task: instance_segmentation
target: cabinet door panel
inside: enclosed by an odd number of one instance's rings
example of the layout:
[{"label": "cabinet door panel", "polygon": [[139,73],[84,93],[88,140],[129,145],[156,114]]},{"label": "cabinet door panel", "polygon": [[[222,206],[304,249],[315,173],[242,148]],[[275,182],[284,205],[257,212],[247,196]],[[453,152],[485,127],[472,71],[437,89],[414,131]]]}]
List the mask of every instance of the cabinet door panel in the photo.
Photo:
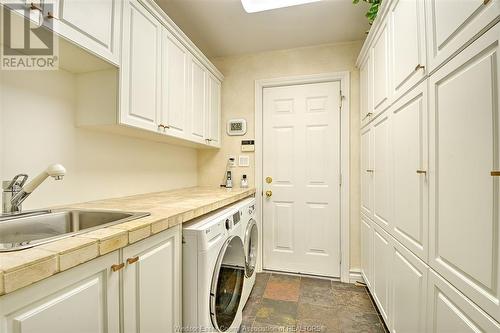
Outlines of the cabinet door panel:
[{"label": "cabinet door panel", "polygon": [[390,271],[391,251],[390,236],[379,227],[373,224],[373,264],[372,268],[373,270],[372,274],[373,278],[372,284],[373,296],[375,300],[383,318],[387,323],[389,316],[389,290],[391,269]]},{"label": "cabinet door panel", "polygon": [[182,137],[186,136],[187,93],[188,83],[188,51],[178,40],[165,29],[163,30],[163,68],[164,76],[162,88],[163,93],[162,118],[162,123],[168,126],[166,132],[171,135]]},{"label": "cabinet door panel", "polygon": [[391,286],[391,311],[390,330],[393,332],[425,332],[426,322],[426,309],[427,283],[428,267],[408,250],[396,242],[394,242],[392,257]]},{"label": "cabinet door panel", "polygon": [[388,114],[384,114],[375,120],[373,127],[374,164],[373,179],[373,213],[374,221],[388,230],[389,226],[391,222],[392,198],[391,194],[392,190],[391,181],[392,167],[391,158],[390,127],[390,123]]},{"label": "cabinet door panel", "polygon": [[[123,258],[127,264],[124,270],[123,281],[124,291],[123,295],[124,311],[124,332],[173,332],[180,325],[181,291],[180,278],[181,274],[180,265],[180,227],[176,227],[127,247],[123,251]],[[129,259],[138,260],[130,263]]]},{"label": "cabinet door panel", "polygon": [[392,88],[393,100],[398,98],[426,76],[425,35],[424,0],[397,0],[393,4],[389,14],[391,39],[391,53],[390,58],[391,62]]},{"label": "cabinet door panel", "polygon": [[428,224],[427,211],[428,185],[426,173],[417,173],[417,169],[422,172],[427,172],[427,86],[425,81],[391,107],[392,144],[393,148],[391,161],[393,170],[394,186],[394,215],[391,234],[423,260],[427,260]]},{"label": "cabinet door panel", "polygon": [[159,106],[161,101],[160,96],[160,87],[161,77],[160,73],[161,63],[160,57],[161,51],[161,23],[153,16],[137,1],[124,2],[123,47],[120,94],[121,98],[120,123],[153,131],[157,131]]},{"label": "cabinet door panel", "polygon": [[371,288],[372,276],[372,264],[373,242],[373,229],[370,221],[362,216],[361,219],[361,264],[361,268],[364,280],[368,287]]},{"label": "cabinet door panel", "polygon": [[[51,14],[58,18],[51,21],[55,31],[77,44],[82,46],[116,64],[119,63],[119,42],[120,35],[119,30],[121,21],[120,17],[122,1],[116,0],[59,0]],[[46,17],[48,8],[44,8]]]},{"label": "cabinet door panel", "polygon": [[373,133],[371,126],[363,129],[361,135],[361,208],[362,212],[369,217],[373,217],[373,141],[372,137]]},{"label": "cabinet door panel", "polygon": [[500,325],[468,299],[444,279],[431,270],[429,271],[427,321],[427,332],[437,333],[450,332],[459,332],[464,333],[471,332],[486,332],[491,333],[500,332]]},{"label": "cabinet door panel", "polygon": [[110,266],[119,263],[119,256],[117,251],[66,271],[37,283],[1,297],[0,302],[0,327],[7,333],[65,333],[69,332],[82,333],[94,332],[99,333],[118,333],[120,324],[119,317],[119,273],[111,271]]},{"label": "cabinet door panel", "polygon": [[389,35],[388,24],[384,23],[379,32],[374,42],[371,56],[373,60],[373,83],[372,87],[373,95],[373,104],[374,114],[377,114],[383,111],[389,104],[389,62]]},{"label": "cabinet door panel", "polygon": [[371,119],[371,115],[373,114],[373,105],[372,96],[373,90],[371,89],[373,84],[373,66],[372,59],[369,53],[366,59],[360,67],[360,98],[361,120],[361,127],[365,126]]},{"label": "cabinet door panel", "polygon": [[190,83],[189,106],[189,115],[190,133],[191,139],[203,143],[205,138],[205,126],[207,107],[207,91],[206,86],[207,82],[206,77],[207,76],[206,71],[202,64],[198,62],[195,58],[191,57],[190,62]]},{"label": "cabinet door panel", "polygon": [[430,209],[430,263],[433,268],[496,319],[500,321],[500,283],[498,246],[499,234],[499,179],[490,175],[491,170],[500,170],[499,116],[498,111],[500,106],[498,85],[500,70],[498,66],[500,59],[498,43],[500,32],[500,25],[488,32],[430,77],[430,109],[431,159],[430,182],[431,186]]},{"label": "cabinet door panel", "polygon": [[208,138],[211,145],[215,146],[220,147],[220,140],[221,130],[220,126],[221,116],[221,84],[216,78],[211,75],[208,75],[209,104],[209,109],[208,116],[209,114],[208,129],[209,136]]},{"label": "cabinet door panel", "polygon": [[463,47],[491,22],[500,16],[500,1],[495,0],[487,2],[482,0],[453,1],[433,0],[426,0],[427,32],[427,48],[430,70],[435,69],[447,59]]}]

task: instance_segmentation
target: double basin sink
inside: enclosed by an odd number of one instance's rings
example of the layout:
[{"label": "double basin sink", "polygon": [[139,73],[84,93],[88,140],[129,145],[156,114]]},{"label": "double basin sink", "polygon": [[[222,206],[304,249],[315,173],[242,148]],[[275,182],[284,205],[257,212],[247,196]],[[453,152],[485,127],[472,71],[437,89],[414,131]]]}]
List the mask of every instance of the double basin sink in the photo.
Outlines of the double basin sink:
[{"label": "double basin sink", "polygon": [[59,210],[55,211],[47,210],[22,213],[13,215],[9,214],[5,215],[0,215],[0,252],[5,252],[25,249],[27,248],[98,229],[137,219],[150,215],[149,213],[126,212],[116,211],[78,210]]}]

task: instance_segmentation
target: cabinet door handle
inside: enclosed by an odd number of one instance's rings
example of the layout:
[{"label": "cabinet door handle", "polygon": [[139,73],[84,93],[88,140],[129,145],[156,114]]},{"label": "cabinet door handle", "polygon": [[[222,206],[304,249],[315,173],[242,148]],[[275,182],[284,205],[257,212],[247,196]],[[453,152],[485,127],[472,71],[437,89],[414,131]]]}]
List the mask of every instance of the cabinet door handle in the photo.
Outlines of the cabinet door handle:
[{"label": "cabinet door handle", "polygon": [[484,0],[483,3],[485,5],[486,5],[492,0]]},{"label": "cabinet door handle", "polygon": [[425,170],[416,170],[416,173],[419,174],[427,174],[427,171]]},{"label": "cabinet door handle", "polygon": [[57,21],[58,18],[54,16],[52,16],[54,15],[50,12],[47,13],[47,18],[50,19],[56,19]]},{"label": "cabinet door handle", "polygon": [[32,2],[31,1],[30,8],[29,6],[30,10],[37,10],[41,12],[42,12],[42,11],[41,7],[40,7],[36,5]]},{"label": "cabinet door handle", "polygon": [[375,172],[374,171],[373,169],[367,169],[366,172],[371,173]]},{"label": "cabinet door handle", "polygon": [[159,131],[162,127],[164,130],[165,126],[161,124],[158,125],[158,129]]},{"label": "cabinet door handle", "polygon": [[495,170],[490,172],[491,176],[496,177],[500,177],[500,172],[499,170]]},{"label": "cabinet door handle", "polygon": [[111,270],[114,272],[121,270],[125,265],[124,263],[119,263],[121,264],[115,264],[111,266]]},{"label": "cabinet door handle", "polygon": [[415,71],[417,71],[421,69],[425,69],[425,66],[420,64],[419,64],[415,67]]},{"label": "cabinet door handle", "polygon": [[170,129],[170,126],[168,125],[164,125],[162,126],[166,129]]},{"label": "cabinet door handle", "polygon": [[139,259],[139,258],[137,255],[136,257],[130,258],[127,259],[127,262],[129,265],[134,263],[138,261]]},{"label": "cabinet door handle", "polygon": [[372,112],[368,112],[362,120],[362,121],[369,117],[370,117],[374,114]]}]

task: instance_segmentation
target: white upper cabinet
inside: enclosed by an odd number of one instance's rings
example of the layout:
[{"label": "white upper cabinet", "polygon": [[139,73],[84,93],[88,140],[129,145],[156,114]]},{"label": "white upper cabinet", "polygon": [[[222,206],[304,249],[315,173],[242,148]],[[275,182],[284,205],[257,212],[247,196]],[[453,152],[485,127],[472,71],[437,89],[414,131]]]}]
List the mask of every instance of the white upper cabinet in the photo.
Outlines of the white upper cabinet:
[{"label": "white upper cabinet", "polygon": [[161,98],[160,94],[161,74],[161,39],[162,25],[152,14],[137,1],[124,1],[123,30],[123,42],[122,66],[120,74],[120,123],[152,131],[158,131]]},{"label": "white upper cabinet", "polygon": [[389,56],[389,24],[384,23],[374,41],[371,56],[373,63],[373,84],[371,85],[373,102],[373,112],[375,116],[386,109],[390,102],[390,82],[389,67],[390,63]]},{"label": "white upper cabinet", "polygon": [[394,101],[425,77],[426,71],[425,36],[425,21],[424,0],[396,0],[392,4],[388,14],[388,18],[390,27],[389,30],[391,35],[390,50],[390,54],[389,58],[391,62],[390,66],[392,94]]},{"label": "white upper cabinet", "polygon": [[429,271],[427,321],[427,328],[426,332],[433,333],[453,332],[468,333],[484,332],[491,333],[500,333],[500,325],[472,302],[464,297],[462,294],[445,280],[432,271]]},{"label": "white upper cabinet", "polygon": [[390,126],[390,121],[389,114],[386,112],[374,121],[373,128],[373,172],[371,172],[373,175],[373,220],[389,232],[392,221],[392,192],[393,188],[391,184],[392,178],[392,162],[391,149]]},{"label": "white upper cabinet", "polygon": [[180,225],[161,233],[131,245],[123,249],[123,258],[125,265],[123,272],[123,297],[124,333],[143,332],[175,332],[177,328],[181,326],[181,272],[181,254]]},{"label": "white upper cabinet", "polygon": [[207,78],[208,74],[203,65],[194,57],[190,57],[189,62],[189,80],[188,103],[188,110],[187,119],[189,131],[189,135],[192,140],[202,143],[205,143],[206,124],[208,117],[207,118],[208,103]]},{"label": "white upper cabinet", "polygon": [[373,131],[371,126],[366,128],[362,129],[361,134],[361,200],[361,212],[368,217],[373,218],[373,179],[374,175],[373,160]]},{"label": "white upper cabinet", "polygon": [[373,111],[372,89],[369,89],[372,87],[373,75],[373,66],[371,57],[368,54],[368,56],[363,63],[360,68],[360,93],[361,101],[360,99],[361,121],[361,125],[362,127],[370,121]]},{"label": "white upper cabinet", "polygon": [[206,140],[209,145],[216,147],[220,147],[221,141],[221,128],[220,124],[221,120],[221,84],[213,75],[208,75],[208,120],[207,124],[208,128],[208,134]]},{"label": "white upper cabinet", "polygon": [[490,172],[500,170],[500,117],[499,113],[500,105],[499,89],[500,75],[500,50],[499,46],[500,24],[490,30],[432,75],[429,82],[430,128],[430,230],[429,235],[430,265],[468,297],[497,320],[500,320],[500,268],[499,245],[500,234],[499,221],[500,178],[492,176]]},{"label": "white upper cabinet", "polygon": [[166,128],[166,133],[173,136],[184,138],[186,137],[186,124],[188,88],[188,50],[175,37],[165,29],[163,29],[162,47],[163,49],[163,66],[162,71],[163,75],[162,88],[162,114],[161,119],[162,123]]},{"label": "white upper cabinet", "polygon": [[427,260],[428,248],[428,185],[427,170],[428,166],[427,155],[427,123],[428,119],[427,110],[427,84],[423,82],[391,107],[391,132],[392,154],[390,158],[393,172],[393,198],[394,216],[391,227],[393,236],[423,260]]},{"label": "white upper cabinet", "polygon": [[426,0],[427,22],[427,45],[428,61],[431,72],[463,47],[493,21],[500,16],[500,1],[496,0],[468,0],[464,1],[436,0]]},{"label": "white upper cabinet", "polygon": [[80,46],[117,65],[118,65],[120,60],[119,53],[121,14],[123,0],[53,0],[51,1],[45,1],[44,12],[44,23],[50,23],[53,27],[54,31]]}]

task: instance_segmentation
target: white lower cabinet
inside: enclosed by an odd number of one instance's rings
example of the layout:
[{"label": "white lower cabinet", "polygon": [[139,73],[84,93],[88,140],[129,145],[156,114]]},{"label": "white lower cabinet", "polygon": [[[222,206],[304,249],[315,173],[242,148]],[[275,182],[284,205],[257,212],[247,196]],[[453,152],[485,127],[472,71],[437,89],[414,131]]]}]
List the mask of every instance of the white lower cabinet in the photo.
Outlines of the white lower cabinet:
[{"label": "white lower cabinet", "polygon": [[430,270],[428,288],[428,305],[427,332],[438,333],[452,333],[485,332],[489,333],[500,332],[500,324],[495,321],[472,302],[466,298],[454,287],[436,273]]},{"label": "white lower cabinet", "polygon": [[389,318],[389,288],[391,269],[391,249],[390,236],[377,225],[374,222],[373,227],[373,247],[372,286],[372,294],[383,318],[387,322]]},{"label": "white lower cabinet", "polygon": [[114,252],[87,263],[7,295],[0,297],[0,333],[84,333],[95,332],[120,333],[120,296],[119,273],[111,271],[111,266],[119,262],[119,251]]},{"label": "white lower cabinet", "polygon": [[181,245],[181,231],[176,227],[127,247],[123,251],[123,259],[126,266],[123,270],[123,298],[124,332],[151,332],[174,332],[181,326],[181,293],[180,282],[181,262],[180,257]]},{"label": "white lower cabinet", "polygon": [[[109,333],[132,332],[154,333],[159,332],[174,332],[181,326],[181,226],[177,226],[122,249],[98,258],[14,292],[0,297],[0,333]],[[120,275],[124,280],[120,283]],[[123,320],[119,317],[123,312]]]},{"label": "white lower cabinet", "polygon": [[372,224],[369,219],[368,219],[363,216],[361,218],[361,225],[360,229],[361,237],[361,272],[364,280],[368,287],[371,287],[372,283],[372,265],[373,259],[372,255],[373,233],[373,229]]},{"label": "white lower cabinet", "polygon": [[426,265],[406,248],[395,241],[392,241],[391,252],[392,250],[391,263],[390,302],[390,314],[391,318],[388,322],[388,326],[391,332],[397,333],[404,332],[425,332],[426,322],[426,306],[427,284],[428,266]]}]

